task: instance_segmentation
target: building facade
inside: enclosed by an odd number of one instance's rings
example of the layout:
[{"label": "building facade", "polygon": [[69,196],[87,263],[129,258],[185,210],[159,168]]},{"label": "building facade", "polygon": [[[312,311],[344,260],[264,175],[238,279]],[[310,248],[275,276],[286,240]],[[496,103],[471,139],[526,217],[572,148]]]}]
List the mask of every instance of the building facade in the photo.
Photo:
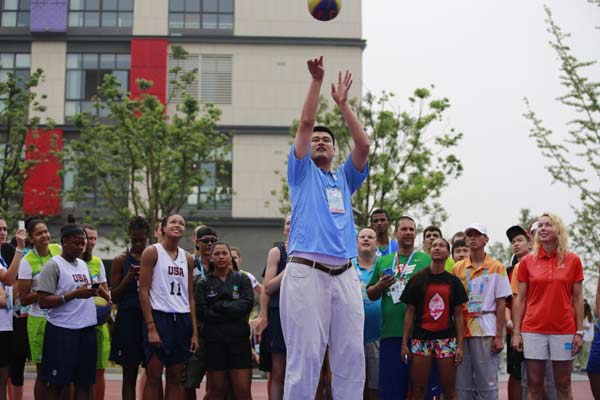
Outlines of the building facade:
[{"label": "building facade", "polygon": [[[170,50],[172,45],[182,46],[189,54],[183,69],[198,68],[198,80],[188,90],[205,103],[213,103],[223,110],[219,128],[231,134],[232,152],[221,162],[203,166],[216,173],[190,196],[185,210],[193,224],[200,220],[216,228],[221,238],[242,249],[246,270],[262,272],[267,251],[275,241],[281,240],[282,217],[278,211],[279,198],[272,193],[280,188],[290,143],[290,126],[298,117],[308,85],[307,58],[324,55],[327,73],[326,80],[334,80],[337,70],[350,69],[355,77],[350,97],[361,96],[362,55],[366,43],[362,38],[360,1],[346,1],[337,19],[326,23],[316,21],[309,15],[305,2],[297,0],[0,0],[0,65],[4,74],[8,69],[23,77],[37,68],[43,69],[46,79],[35,91],[47,95],[45,116],[57,122],[54,131],[62,143],[77,139],[78,135],[69,118],[78,112],[92,109],[91,100],[105,74],[112,73],[136,96],[135,80],[141,78],[154,81],[152,93],[164,102],[168,93],[169,68],[174,64]],[[57,161],[38,166],[28,181],[24,193],[25,213],[60,216],[70,212],[78,215],[78,206],[56,196],[45,196],[43,189],[60,178],[57,174],[62,167]],[[212,199],[199,212],[196,207],[216,185],[230,186],[229,194]],[[109,247],[103,258],[112,258],[120,249]],[[68,174],[59,183],[63,188],[72,183]],[[173,99],[167,110],[173,112],[177,99]],[[44,148],[43,138],[37,138],[35,145]],[[326,97],[328,85],[324,85]]]}]

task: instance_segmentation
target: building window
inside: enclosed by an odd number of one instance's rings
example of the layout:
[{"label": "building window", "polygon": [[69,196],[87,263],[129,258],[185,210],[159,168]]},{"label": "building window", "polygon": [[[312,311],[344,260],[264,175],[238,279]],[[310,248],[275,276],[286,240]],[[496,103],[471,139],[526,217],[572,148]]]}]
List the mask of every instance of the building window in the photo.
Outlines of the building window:
[{"label": "building window", "polygon": [[[232,104],[232,79],[233,59],[232,55],[190,55],[184,60],[176,60],[169,56],[169,70],[177,66],[182,67],[179,76],[185,73],[198,69],[199,73],[198,79],[187,86],[185,90],[187,94],[198,99],[203,103],[222,104]],[[177,78],[174,73],[169,72],[169,88],[168,94],[172,91],[172,81]],[[170,100],[175,103],[179,103],[183,101],[183,96],[179,93]]]},{"label": "building window", "polygon": [[[31,55],[28,53],[0,53],[0,82],[7,82],[11,73],[17,81],[17,85],[23,87],[28,80],[30,75],[31,63]],[[4,109],[4,99],[0,98],[0,111]]]},{"label": "building window", "polygon": [[0,0],[1,24],[2,27],[28,27],[30,19],[30,0]]},{"label": "building window", "polygon": [[232,205],[232,150],[230,145],[224,153],[220,152],[219,159],[203,161],[199,165],[199,171],[204,177],[204,181],[201,186],[196,187],[188,197],[187,206],[191,208],[200,208],[206,210],[230,210]]},{"label": "building window", "polygon": [[65,116],[70,117],[78,113],[83,112],[96,113],[92,102],[93,98],[97,95],[99,86],[103,81],[105,75],[114,74],[121,84],[121,88],[125,90],[129,90],[129,80],[130,58],[130,54],[96,53],[68,53],[67,59]]},{"label": "building window", "polygon": [[234,24],[234,0],[169,0],[169,29],[224,30],[232,31]]},{"label": "building window", "polygon": [[69,11],[69,27],[124,28],[132,27],[133,23],[133,0],[70,0]]}]

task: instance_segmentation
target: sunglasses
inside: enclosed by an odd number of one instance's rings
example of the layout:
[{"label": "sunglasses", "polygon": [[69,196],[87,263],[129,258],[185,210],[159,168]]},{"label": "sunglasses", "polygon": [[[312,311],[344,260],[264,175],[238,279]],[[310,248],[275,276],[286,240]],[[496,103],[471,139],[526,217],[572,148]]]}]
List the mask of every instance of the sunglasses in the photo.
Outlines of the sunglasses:
[{"label": "sunglasses", "polygon": [[206,244],[211,243],[215,243],[219,240],[216,238],[207,238],[203,239],[198,239],[196,240]]}]

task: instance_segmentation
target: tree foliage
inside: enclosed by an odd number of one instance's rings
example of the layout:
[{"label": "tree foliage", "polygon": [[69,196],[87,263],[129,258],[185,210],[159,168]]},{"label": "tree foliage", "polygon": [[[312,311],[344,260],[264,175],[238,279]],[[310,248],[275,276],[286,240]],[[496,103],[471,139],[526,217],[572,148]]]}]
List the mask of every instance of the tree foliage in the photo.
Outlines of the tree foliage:
[{"label": "tree foliage", "polygon": [[[539,149],[548,162],[547,169],[554,181],[559,182],[576,191],[579,196],[579,204],[574,205],[576,219],[570,231],[570,236],[575,246],[581,253],[588,269],[597,270],[600,265],[600,194],[600,83],[589,78],[590,68],[595,65],[595,61],[579,61],[569,44],[570,34],[564,32],[556,22],[550,9],[546,6],[546,17],[547,29],[551,37],[550,45],[557,54],[560,65],[560,82],[565,90],[564,94],[557,99],[568,111],[574,113],[575,117],[568,125],[565,132],[559,132],[565,139],[558,138],[552,129],[548,128],[534,110],[529,100],[525,99],[527,111],[525,117],[532,124],[530,137],[534,138]],[[600,8],[600,0],[588,0],[592,4]]]},{"label": "tree foliage", "polygon": [[[370,213],[377,208],[384,208],[394,221],[403,214],[409,214],[416,218],[427,217],[431,223],[438,224],[446,219],[446,214],[438,200],[444,188],[462,173],[462,164],[456,155],[451,152],[458,144],[463,135],[444,126],[445,111],[451,106],[447,98],[433,99],[429,88],[416,89],[409,99],[410,111],[392,111],[394,94],[383,92],[379,97],[367,92],[360,104],[355,98],[351,103],[371,141],[369,160],[370,174],[352,199],[358,226],[368,225]],[[336,135],[336,166],[345,161],[353,146],[351,137],[338,108],[328,109],[327,103],[322,99],[316,117],[317,124],[329,126]],[[289,211],[287,183],[283,173],[281,197],[281,213]],[[297,121],[291,131],[294,137],[297,126]]]},{"label": "tree foliage", "polygon": [[[42,121],[39,114],[32,116],[32,114],[45,112],[46,108],[42,102],[47,96],[38,94],[33,90],[43,79],[43,73],[42,69],[37,69],[26,79],[16,77],[14,73],[9,71],[0,82],[0,155],[2,167],[0,174],[0,214],[11,220],[21,218],[23,214],[23,191],[24,183],[31,168],[37,164],[44,161],[45,157],[56,155],[56,147],[48,154],[37,154],[26,161],[24,157],[26,152],[35,154],[37,149],[32,145],[26,148],[26,137],[30,130],[34,136],[45,133],[44,129],[51,128],[54,122],[50,120]],[[44,121],[44,128],[40,125]]]},{"label": "tree foliage", "polygon": [[[183,73],[178,61],[170,71],[175,77],[170,83],[169,101],[176,96],[183,98],[182,102],[176,105],[176,112],[171,117],[165,113],[166,106],[155,96],[147,93],[154,83],[141,79],[136,80],[136,85],[142,92],[141,96],[133,98],[121,88],[115,75],[106,75],[98,90],[98,95],[93,101],[96,113],[82,113],[73,117],[73,122],[80,132],[80,140],[73,140],[68,149],[67,166],[74,174],[74,184],[67,196],[77,205],[79,215],[83,214],[97,221],[102,218],[125,230],[128,219],[133,215],[145,216],[152,225],[163,216],[180,211],[187,201],[188,196],[209,177],[207,172],[201,169],[201,163],[219,158],[229,145],[229,136],[217,130],[216,125],[220,117],[220,110],[210,104],[200,105],[199,100],[186,93],[186,87],[196,79],[197,70]],[[184,60],[188,54],[181,48],[173,46],[173,55],[176,60]],[[94,195],[101,200],[93,204]]]}]

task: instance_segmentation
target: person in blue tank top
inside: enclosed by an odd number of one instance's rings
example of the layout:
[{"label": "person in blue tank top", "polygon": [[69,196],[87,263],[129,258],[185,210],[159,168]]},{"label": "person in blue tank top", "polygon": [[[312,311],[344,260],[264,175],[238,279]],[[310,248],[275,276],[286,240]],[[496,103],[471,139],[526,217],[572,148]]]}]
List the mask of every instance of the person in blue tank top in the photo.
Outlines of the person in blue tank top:
[{"label": "person in blue tank top", "polygon": [[141,254],[147,245],[150,233],[150,226],[147,220],[140,216],[135,216],[129,222],[128,230],[130,245],[125,251],[114,258],[111,271],[111,281],[112,287],[111,294],[113,302],[117,304],[118,309],[113,332],[110,356],[110,360],[122,366],[123,379],[122,390],[122,400],[136,400],[136,382],[139,366],[144,360],[142,327],[143,323],[142,315],[139,301],[138,288]]}]

